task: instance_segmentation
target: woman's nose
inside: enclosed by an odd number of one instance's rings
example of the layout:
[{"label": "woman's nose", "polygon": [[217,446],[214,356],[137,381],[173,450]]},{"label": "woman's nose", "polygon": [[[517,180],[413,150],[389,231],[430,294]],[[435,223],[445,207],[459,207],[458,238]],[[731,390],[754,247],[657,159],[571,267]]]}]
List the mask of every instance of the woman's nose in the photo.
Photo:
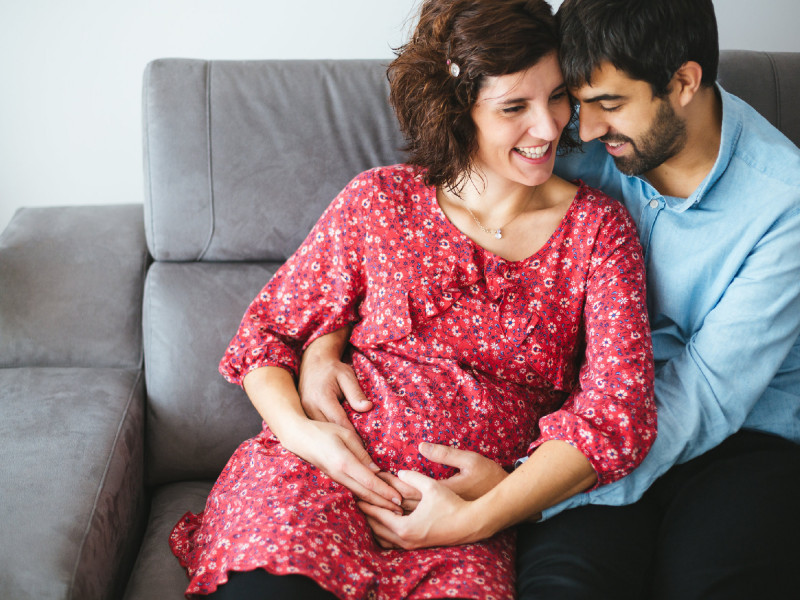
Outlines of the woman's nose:
[{"label": "woman's nose", "polygon": [[548,141],[554,140],[559,137],[563,125],[561,125],[557,114],[549,110],[539,111],[532,116],[532,121],[529,126],[528,132],[532,137]]}]

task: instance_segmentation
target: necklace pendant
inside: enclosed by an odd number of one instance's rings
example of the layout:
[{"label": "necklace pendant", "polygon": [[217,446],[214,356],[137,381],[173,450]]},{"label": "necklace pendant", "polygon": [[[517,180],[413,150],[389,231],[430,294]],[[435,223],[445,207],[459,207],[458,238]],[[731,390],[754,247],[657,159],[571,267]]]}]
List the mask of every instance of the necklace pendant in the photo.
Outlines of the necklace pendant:
[{"label": "necklace pendant", "polygon": [[497,229],[494,236],[497,240],[502,239],[502,233],[501,229]]}]

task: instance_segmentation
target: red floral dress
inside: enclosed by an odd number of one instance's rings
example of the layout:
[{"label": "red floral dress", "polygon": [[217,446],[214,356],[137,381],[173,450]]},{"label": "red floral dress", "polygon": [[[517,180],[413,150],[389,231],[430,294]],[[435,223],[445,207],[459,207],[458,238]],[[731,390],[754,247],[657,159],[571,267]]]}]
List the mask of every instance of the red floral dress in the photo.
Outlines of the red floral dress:
[{"label": "red floral dress", "polygon": [[[643,260],[634,225],[619,203],[582,184],[564,219],[547,244],[534,255],[517,263],[504,260],[478,246],[450,223],[437,205],[435,189],[425,186],[415,168],[403,165],[370,170],[355,178],[332,203],[301,246],[252,302],[219,367],[226,379],[238,384],[251,369],[273,364],[297,373],[300,352],[312,339],[352,323],[352,365],[374,409],[349,415],[382,470],[415,469],[438,479],[453,475],[452,468],[428,462],[416,450],[422,440],[480,452],[507,467],[546,440],[563,440],[585,453],[603,484],[624,476],[642,460],[656,436],[651,350],[645,300]],[[274,573],[307,575],[342,599],[472,598],[504,600],[515,596],[513,535],[507,531],[481,543],[410,551],[380,549],[349,491],[300,458],[285,450],[265,425],[261,434],[241,444],[217,480],[202,514],[186,514],[171,532],[171,548],[191,576],[187,594],[208,594],[227,581],[227,572],[263,568]]]}]

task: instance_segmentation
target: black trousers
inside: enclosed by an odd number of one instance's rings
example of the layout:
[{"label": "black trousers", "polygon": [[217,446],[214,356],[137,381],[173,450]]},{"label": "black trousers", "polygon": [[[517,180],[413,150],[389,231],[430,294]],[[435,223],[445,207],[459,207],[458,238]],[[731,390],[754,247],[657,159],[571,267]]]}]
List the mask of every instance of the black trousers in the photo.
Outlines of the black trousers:
[{"label": "black trousers", "polygon": [[301,600],[336,600],[336,596],[318,586],[312,579],[298,575],[290,575],[280,576],[269,573],[261,569],[257,569],[247,572],[229,572],[229,581],[207,597],[216,600],[289,600],[294,599]]},{"label": "black trousers", "polygon": [[728,600],[760,598],[800,598],[800,446],[775,436],[743,430],[707,453],[683,465],[676,466],[655,483],[637,504],[622,507],[588,506],[566,511],[542,523],[520,526],[517,559],[519,600],[637,599],[656,600]]},{"label": "black trousers", "polygon": [[[214,600],[337,600],[336,596],[318,586],[312,579],[298,575],[274,575],[261,569],[256,569],[248,572],[230,572],[228,582],[218,588],[216,592],[211,594],[207,597]],[[460,600],[455,597],[448,600]]]}]

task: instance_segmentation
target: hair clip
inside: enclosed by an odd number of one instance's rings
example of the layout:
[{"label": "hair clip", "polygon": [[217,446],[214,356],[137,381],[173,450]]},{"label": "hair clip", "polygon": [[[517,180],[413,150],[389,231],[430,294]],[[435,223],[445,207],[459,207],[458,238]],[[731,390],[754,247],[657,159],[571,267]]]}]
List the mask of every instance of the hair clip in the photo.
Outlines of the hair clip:
[{"label": "hair clip", "polygon": [[449,68],[450,75],[457,78],[459,76],[460,72],[460,68],[458,64],[453,62],[449,59],[446,60],[447,64]]}]

